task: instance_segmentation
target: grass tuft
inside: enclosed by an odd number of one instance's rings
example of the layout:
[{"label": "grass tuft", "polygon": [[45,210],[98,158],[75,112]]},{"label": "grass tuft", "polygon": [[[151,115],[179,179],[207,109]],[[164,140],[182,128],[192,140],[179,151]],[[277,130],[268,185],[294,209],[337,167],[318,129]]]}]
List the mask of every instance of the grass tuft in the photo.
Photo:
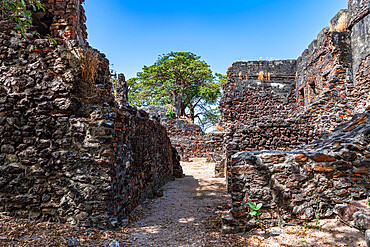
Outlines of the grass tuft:
[{"label": "grass tuft", "polygon": [[335,25],[335,30],[338,32],[342,32],[346,30],[347,30],[348,24],[348,15],[346,14],[342,14],[338,20],[336,27]]},{"label": "grass tuft", "polygon": [[99,63],[100,63],[97,52],[91,48],[86,48],[88,49],[84,50],[80,58],[80,63],[82,75],[82,79],[90,84],[94,84],[95,82],[96,77],[96,73]]},{"label": "grass tuft", "polygon": [[258,80],[264,81],[265,79],[264,72],[262,71],[261,70],[258,74]]}]

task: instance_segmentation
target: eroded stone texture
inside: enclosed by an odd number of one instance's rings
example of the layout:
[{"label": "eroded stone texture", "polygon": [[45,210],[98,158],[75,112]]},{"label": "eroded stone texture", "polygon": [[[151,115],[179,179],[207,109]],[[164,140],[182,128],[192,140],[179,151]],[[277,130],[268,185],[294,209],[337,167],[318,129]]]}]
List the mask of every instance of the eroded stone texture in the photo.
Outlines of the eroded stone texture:
[{"label": "eroded stone texture", "polygon": [[349,2],[349,8],[351,16],[349,27],[351,31],[352,58],[353,62],[353,66],[354,82],[355,86],[352,92],[352,96],[354,99],[358,99],[355,108],[357,112],[362,112],[370,108],[370,88],[369,84],[370,72],[370,59],[369,55],[370,45],[370,5],[368,0],[360,1],[361,0],[353,1],[355,0]]},{"label": "eroded stone texture", "polygon": [[[282,61],[265,61],[235,62],[228,70],[228,81],[223,87],[223,94],[220,103],[220,109],[222,113],[221,125],[226,128],[232,123],[238,123],[247,125],[251,122],[263,118],[267,119],[276,117],[278,112],[280,118],[284,118],[289,117],[296,112],[294,92],[294,81],[296,73],[296,60],[284,60]],[[258,73],[263,72],[264,80],[258,80]],[[261,117],[260,112],[265,112]]]},{"label": "eroded stone texture", "polygon": [[150,118],[161,123],[166,128],[172,144],[176,149],[182,160],[185,161],[195,157],[201,157],[208,158],[209,161],[213,161],[220,162],[222,158],[222,145],[224,133],[220,132],[204,133],[199,125],[190,123],[188,119],[184,118],[171,118],[165,114],[170,107],[164,106],[149,106],[140,108],[149,114]]},{"label": "eroded stone texture", "polygon": [[[285,61],[270,61],[238,62],[228,69],[228,81],[223,88],[223,94],[219,106],[222,113],[221,125],[226,130],[225,145],[235,143],[232,148],[238,150],[256,150],[271,149],[284,150],[295,147],[301,144],[308,143],[308,137],[314,137],[312,132],[307,131],[310,127],[305,122],[295,118],[298,112],[295,95],[295,82],[296,60],[289,60]],[[261,81],[257,79],[257,75],[261,69],[265,75],[270,73],[270,80]],[[230,150],[231,147],[225,149]]]},{"label": "eroded stone texture", "polygon": [[[261,218],[265,226],[288,222],[293,219],[302,220],[311,220],[315,218],[316,209],[319,209],[319,218],[327,218],[334,217],[339,211],[345,221],[354,221],[353,225],[366,230],[368,206],[361,210],[362,214],[353,212],[349,214],[350,209],[347,204],[356,200],[367,200],[370,187],[370,151],[369,147],[370,135],[370,112],[363,114],[358,114],[349,122],[341,125],[327,138],[317,140],[312,144],[290,152],[266,151],[238,152],[229,160],[231,184],[230,188],[233,207],[231,211],[235,231],[245,230],[257,226],[257,222],[253,221],[248,213],[249,209],[247,205],[248,201],[263,203]],[[344,215],[350,215],[351,219],[347,219]]]},{"label": "eroded stone texture", "polygon": [[[242,150],[279,150],[283,151],[291,149],[300,145],[309,143],[309,141],[319,136],[319,133],[314,131],[314,129],[306,119],[297,118],[299,108],[297,102],[295,94],[296,60],[284,60],[282,61],[266,61],[236,62],[228,69],[228,81],[223,87],[223,94],[221,99],[219,108],[222,113],[221,124],[225,131],[224,145],[225,159],[230,159],[233,154]],[[263,80],[259,80],[258,76],[262,71],[264,76]],[[220,166],[226,165],[225,161]]]},{"label": "eroded stone texture", "polygon": [[123,103],[120,108],[111,93],[112,87],[110,82],[109,61],[96,50],[91,51],[97,55],[96,76],[89,78],[82,76],[82,62],[81,58],[87,49],[83,26],[76,18],[83,12],[79,1],[49,1],[46,6],[47,12],[55,15],[49,29],[55,32],[57,45],[47,39],[35,39],[28,33],[29,39],[25,39],[6,25],[0,27],[0,124],[0,211],[5,211],[13,215],[35,219],[65,222],[89,227],[110,228],[118,227],[123,219],[142,201],[175,175],[181,174],[178,156],[172,147],[165,128],[155,121],[151,121],[145,112],[127,106],[124,102],[128,95],[122,95]]},{"label": "eroded stone texture", "polygon": [[370,11],[370,7],[369,0],[350,0],[348,5],[349,13],[349,24],[348,26],[351,31],[352,52],[353,66],[353,75],[357,74],[360,65],[365,57],[368,56],[368,52],[370,48],[370,17],[369,15]]},{"label": "eroded stone texture", "polygon": [[[336,25],[340,16],[346,13],[349,17],[348,31],[338,32],[325,28],[297,60],[296,83],[290,71],[290,83],[278,87],[283,93],[278,94],[273,89],[267,90],[269,81],[252,82],[257,76],[245,73],[248,61],[241,70],[235,62],[229,70],[228,79],[220,105],[223,126],[227,126],[224,142],[228,188],[233,200],[232,210],[222,218],[225,232],[246,230],[258,225],[248,214],[247,200],[264,203],[262,218],[263,224],[270,225],[295,220],[313,219],[318,208],[321,218],[339,215],[349,224],[362,230],[368,229],[368,210],[355,208],[353,203],[362,200],[368,200],[370,185],[370,154],[369,150],[370,118],[369,108],[370,96],[369,56],[370,52],[368,27],[369,7],[369,0],[354,0],[349,2],[349,9],[340,11],[331,21],[332,26]],[[253,90],[246,95],[239,85],[243,81]],[[272,65],[264,72],[273,71],[277,67]],[[271,102],[271,108],[265,106]],[[248,108],[253,108],[249,113]]]},{"label": "eroded stone texture", "polygon": [[118,104],[121,108],[130,106],[129,105],[128,94],[128,86],[124,75],[119,73],[117,83],[115,90],[115,97]]},{"label": "eroded stone texture", "polygon": [[355,108],[349,91],[353,89],[353,82],[351,60],[350,35],[348,31],[340,32],[330,31],[329,28],[324,28],[318,36],[317,40],[313,41],[309,47],[298,60],[298,67],[297,88],[298,102],[304,118],[308,119],[317,131],[331,131],[340,123],[349,119],[353,116]]}]

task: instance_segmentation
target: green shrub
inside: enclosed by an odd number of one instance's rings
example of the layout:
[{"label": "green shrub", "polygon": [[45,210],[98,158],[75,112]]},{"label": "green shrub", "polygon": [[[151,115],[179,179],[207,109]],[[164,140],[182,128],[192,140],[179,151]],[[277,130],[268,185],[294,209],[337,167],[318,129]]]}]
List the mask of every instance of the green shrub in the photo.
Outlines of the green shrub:
[{"label": "green shrub", "polygon": [[173,109],[173,107],[172,109],[171,107],[167,109],[166,116],[168,116],[168,117],[173,119],[173,117],[174,119],[176,115]]}]

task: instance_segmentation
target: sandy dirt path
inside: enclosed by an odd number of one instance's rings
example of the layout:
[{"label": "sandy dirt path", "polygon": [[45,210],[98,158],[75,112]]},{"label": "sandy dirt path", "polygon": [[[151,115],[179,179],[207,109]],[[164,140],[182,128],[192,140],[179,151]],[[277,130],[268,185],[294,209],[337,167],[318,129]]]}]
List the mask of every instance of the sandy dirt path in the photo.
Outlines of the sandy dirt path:
[{"label": "sandy dirt path", "polygon": [[206,163],[204,159],[194,159],[193,162],[182,163],[185,178],[174,180],[163,187],[163,196],[155,199],[143,204],[135,213],[140,218],[136,221],[129,225],[128,233],[131,237],[131,244],[138,246],[202,246],[210,244],[214,246],[221,244],[219,239],[212,235],[212,230],[219,221],[218,214],[223,205],[229,201],[229,197],[226,193],[225,180],[221,178],[214,178],[214,163]]}]

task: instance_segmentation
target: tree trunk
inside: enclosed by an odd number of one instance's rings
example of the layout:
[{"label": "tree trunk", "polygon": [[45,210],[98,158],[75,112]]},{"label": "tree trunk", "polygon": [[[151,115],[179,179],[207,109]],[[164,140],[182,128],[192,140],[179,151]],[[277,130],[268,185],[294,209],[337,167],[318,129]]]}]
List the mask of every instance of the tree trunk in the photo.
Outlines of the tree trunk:
[{"label": "tree trunk", "polygon": [[175,98],[174,102],[174,106],[176,110],[176,113],[177,117],[180,117],[184,115],[183,106],[182,97],[181,93],[173,97]]},{"label": "tree trunk", "polygon": [[195,107],[190,107],[189,105],[190,113],[190,118],[194,124],[195,118]]}]

